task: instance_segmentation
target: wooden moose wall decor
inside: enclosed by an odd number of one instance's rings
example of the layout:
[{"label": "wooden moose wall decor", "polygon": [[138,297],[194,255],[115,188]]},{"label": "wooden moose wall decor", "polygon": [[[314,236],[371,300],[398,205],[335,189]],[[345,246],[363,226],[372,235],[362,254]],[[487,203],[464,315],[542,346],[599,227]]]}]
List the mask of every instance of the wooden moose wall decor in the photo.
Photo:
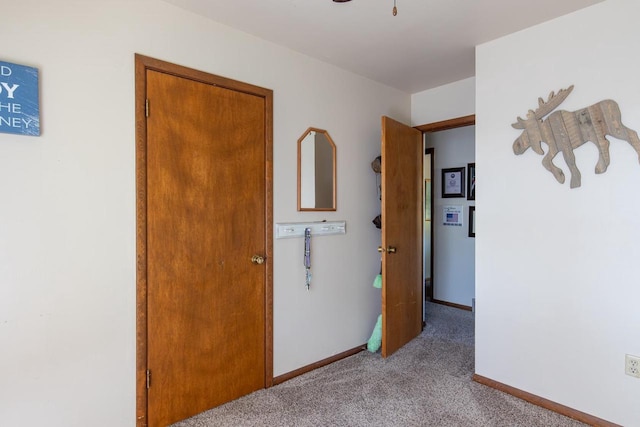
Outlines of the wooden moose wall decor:
[{"label": "wooden moose wall decor", "polygon": [[[555,95],[553,91],[546,102],[540,97],[537,111],[530,110],[527,114],[526,119],[519,117],[512,127],[523,131],[513,144],[513,150],[516,155],[522,154],[530,147],[538,154],[545,155],[540,142],[545,142],[549,148],[542,161],[543,166],[552,173],[558,182],[564,183],[565,177],[563,171],[552,162],[554,158],[560,151],[571,173],[570,188],[576,188],[581,186],[581,175],[575,163],[575,157],[573,150],[589,141],[593,142],[598,148],[599,158],[595,168],[595,173],[600,174],[605,172],[610,163],[609,147],[610,143],[605,136],[610,135],[618,139],[624,140],[631,144],[640,157],[640,140],[636,132],[622,124],[620,110],[618,104],[612,100],[604,100],[588,107],[574,112],[570,112],[561,110],[551,113],[555,109],[563,102],[573,89],[573,85],[568,88],[561,90]],[[543,120],[550,112],[549,117]]]}]

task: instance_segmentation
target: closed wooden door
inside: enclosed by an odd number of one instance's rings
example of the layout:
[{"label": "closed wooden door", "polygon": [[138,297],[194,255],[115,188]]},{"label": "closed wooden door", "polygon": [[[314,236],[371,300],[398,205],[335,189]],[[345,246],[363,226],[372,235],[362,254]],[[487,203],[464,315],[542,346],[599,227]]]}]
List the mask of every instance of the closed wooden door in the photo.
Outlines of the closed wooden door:
[{"label": "closed wooden door", "polygon": [[421,333],[422,327],[422,153],[422,132],[386,117],[382,117],[382,170],[381,174],[382,192],[382,273],[383,280],[382,297],[383,336],[382,341],[382,356],[386,358]]},{"label": "closed wooden door", "polygon": [[213,84],[197,73],[183,76],[147,67],[145,74],[147,107],[146,130],[146,367],[149,373],[147,396],[147,426],[165,426],[267,386],[270,379],[270,286],[268,282],[270,257],[270,179],[268,99],[262,96]]}]

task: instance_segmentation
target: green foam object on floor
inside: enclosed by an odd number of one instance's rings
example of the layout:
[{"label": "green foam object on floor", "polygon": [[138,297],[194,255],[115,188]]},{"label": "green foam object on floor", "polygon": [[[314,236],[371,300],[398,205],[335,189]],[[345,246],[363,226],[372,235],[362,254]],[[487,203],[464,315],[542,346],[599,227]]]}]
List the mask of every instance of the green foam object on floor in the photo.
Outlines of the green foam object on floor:
[{"label": "green foam object on floor", "polygon": [[380,348],[382,340],[382,315],[379,315],[371,336],[367,343],[367,350],[374,353]]},{"label": "green foam object on floor", "polygon": [[374,280],[373,285],[373,287],[378,288],[382,288],[382,275],[380,274],[378,274]]}]

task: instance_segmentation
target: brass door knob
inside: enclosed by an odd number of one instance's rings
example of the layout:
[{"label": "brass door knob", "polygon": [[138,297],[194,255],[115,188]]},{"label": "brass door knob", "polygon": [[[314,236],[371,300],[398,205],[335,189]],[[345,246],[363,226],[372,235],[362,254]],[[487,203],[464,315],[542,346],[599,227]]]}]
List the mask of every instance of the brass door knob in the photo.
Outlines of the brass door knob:
[{"label": "brass door knob", "polygon": [[396,253],[396,248],[391,246],[387,247],[386,249],[381,246],[378,247],[378,252],[382,253],[385,252],[392,254],[392,253]]},{"label": "brass door knob", "polygon": [[251,261],[252,263],[260,265],[264,263],[266,258],[259,255],[254,255],[251,259]]}]

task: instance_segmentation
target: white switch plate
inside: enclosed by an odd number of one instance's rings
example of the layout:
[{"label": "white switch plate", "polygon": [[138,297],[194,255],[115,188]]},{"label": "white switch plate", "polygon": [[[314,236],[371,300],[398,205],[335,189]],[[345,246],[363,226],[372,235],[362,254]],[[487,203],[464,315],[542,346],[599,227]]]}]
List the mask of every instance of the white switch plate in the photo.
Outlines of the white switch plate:
[{"label": "white switch plate", "polygon": [[300,237],[304,237],[305,229],[310,227],[312,236],[346,234],[346,221],[319,221],[315,222],[303,222],[281,223],[276,223],[275,227],[276,235],[276,239]]}]

